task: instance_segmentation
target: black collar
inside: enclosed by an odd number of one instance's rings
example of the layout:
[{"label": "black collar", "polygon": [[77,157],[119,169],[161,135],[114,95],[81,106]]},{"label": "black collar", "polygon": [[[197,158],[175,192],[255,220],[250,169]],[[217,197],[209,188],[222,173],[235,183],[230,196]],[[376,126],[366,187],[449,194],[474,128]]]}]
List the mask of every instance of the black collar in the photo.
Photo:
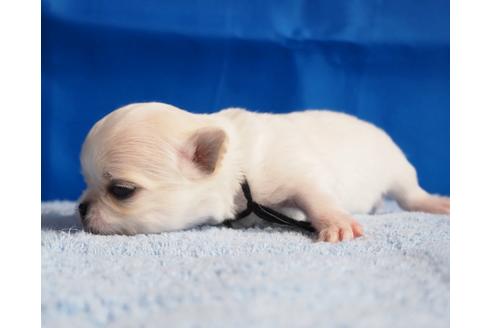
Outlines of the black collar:
[{"label": "black collar", "polygon": [[246,209],[237,214],[235,218],[224,221],[224,224],[229,227],[232,227],[231,222],[239,220],[253,213],[262,219],[269,222],[286,226],[296,227],[304,230],[310,232],[314,232],[316,231],[312,225],[308,222],[304,221],[298,221],[291,218],[268,207],[263,206],[253,201],[249,185],[246,179],[241,185],[243,193],[247,201],[247,205]]}]

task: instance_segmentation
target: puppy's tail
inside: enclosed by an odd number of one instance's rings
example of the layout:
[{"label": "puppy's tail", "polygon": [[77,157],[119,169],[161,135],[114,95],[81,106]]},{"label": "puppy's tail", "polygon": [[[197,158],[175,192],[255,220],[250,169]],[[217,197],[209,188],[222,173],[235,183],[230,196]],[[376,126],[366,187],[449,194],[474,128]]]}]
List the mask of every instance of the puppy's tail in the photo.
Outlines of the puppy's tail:
[{"label": "puppy's tail", "polygon": [[399,205],[404,209],[410,211],[415,211],[431,213],[438,214],[443,214],[450,215],[450,199],[447,197],[435,195],[430,195],[424,191],[426,195],[422,195],[418,197],[410,197],[406,196],[402,197],[395,197]]},{"label": "puppy's tail", "polygon": [[396,199],[400,207],[406,210],[411,211],[424,212],[438,214],[443,214],[450,215],[450,198],[436,195],[432,195],[425,191],[418,183],[415,170],[412,166],[412,172],[403,180],[398,182],[390,192],[390,196]]}]

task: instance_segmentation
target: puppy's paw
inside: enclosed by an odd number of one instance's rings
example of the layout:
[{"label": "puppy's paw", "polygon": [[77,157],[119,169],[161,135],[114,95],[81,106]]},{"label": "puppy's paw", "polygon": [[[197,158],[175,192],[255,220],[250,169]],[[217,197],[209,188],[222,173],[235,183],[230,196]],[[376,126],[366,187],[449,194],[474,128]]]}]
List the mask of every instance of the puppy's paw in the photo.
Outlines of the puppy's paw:
[{"label": "puppy's paw", "polygon": [[318,241],[322,241],[334,243],[341,241],[347,241],[359,237],[363,235],[363,231],[361,225],[357,221],[353,220],[346,219],[344,220],[338,220],[331,222],[324,228],[320,232],[319,230]]}]

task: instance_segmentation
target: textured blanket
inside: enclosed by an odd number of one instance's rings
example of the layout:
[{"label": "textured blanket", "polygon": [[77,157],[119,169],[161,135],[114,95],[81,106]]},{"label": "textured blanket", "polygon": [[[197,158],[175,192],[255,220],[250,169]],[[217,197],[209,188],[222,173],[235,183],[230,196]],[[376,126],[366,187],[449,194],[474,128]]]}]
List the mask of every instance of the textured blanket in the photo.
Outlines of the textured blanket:
[{"label": "textured blanket", "polygon": [[402,212],[393,204],[387,204],[382,214],[357,216],[365,231],[365,236],[354,241],[335,244],[313,242],[312,236],[290,229],[263,226],[251,228],[201,227],[192,230],[153,235],[121,236],[100,236],[81,232],[72,202],[51,202],[42,204],[42,322],[44,327],[320,327],[449,327],[449,220],[447,216]]}]

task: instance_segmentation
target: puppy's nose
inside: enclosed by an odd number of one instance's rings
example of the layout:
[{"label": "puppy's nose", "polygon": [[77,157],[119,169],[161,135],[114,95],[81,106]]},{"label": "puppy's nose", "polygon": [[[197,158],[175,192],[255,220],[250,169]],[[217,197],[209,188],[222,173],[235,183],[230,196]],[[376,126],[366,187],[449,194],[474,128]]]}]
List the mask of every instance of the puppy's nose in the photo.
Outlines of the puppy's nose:
[{"label": "puppy's nose", "polygon": [[79,204],[78,208],[80,216],[82,220],[82,222],[84,222],[86,218],[86,216],[89,210],[90,203],[86,201]]}]

